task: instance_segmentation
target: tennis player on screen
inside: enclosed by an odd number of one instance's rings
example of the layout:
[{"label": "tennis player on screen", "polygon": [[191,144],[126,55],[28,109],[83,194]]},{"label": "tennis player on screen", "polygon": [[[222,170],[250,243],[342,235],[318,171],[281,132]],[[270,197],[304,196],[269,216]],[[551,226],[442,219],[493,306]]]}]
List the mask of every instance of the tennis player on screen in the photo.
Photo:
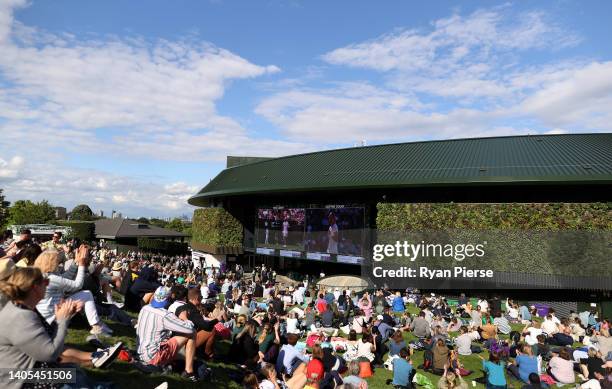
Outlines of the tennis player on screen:
[{"label": "tennis player on screen", "polygon": [[336,223],[336,217],[334,213],[330,212],[328,216],[328,222],[329,226],[328,231],[328,242],[327,253],[332,254],[338,254],[338,227]]}]

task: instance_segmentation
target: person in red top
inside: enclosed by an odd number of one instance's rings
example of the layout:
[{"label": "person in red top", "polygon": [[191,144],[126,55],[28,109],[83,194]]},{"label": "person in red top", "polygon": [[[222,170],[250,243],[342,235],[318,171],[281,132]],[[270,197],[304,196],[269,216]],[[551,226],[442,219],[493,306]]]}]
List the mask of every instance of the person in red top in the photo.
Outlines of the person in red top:
[{"label": "person in red top", "polygon": [[316,308],[319,314],[320,314],[327,310],[327,302],[324,298],[324,294],[320,292],[319,297],[316,303]]}]

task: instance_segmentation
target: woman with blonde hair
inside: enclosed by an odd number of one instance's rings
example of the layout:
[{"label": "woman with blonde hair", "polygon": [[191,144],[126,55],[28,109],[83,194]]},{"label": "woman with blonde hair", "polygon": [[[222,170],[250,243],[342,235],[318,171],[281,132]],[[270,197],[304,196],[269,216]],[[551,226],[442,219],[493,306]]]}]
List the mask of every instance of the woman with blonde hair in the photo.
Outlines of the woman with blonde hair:
[{"label": "woman with blonde hair", "polygon": [[215,307],[212,313],[212,317],[217,320],[221,322],[225,322],[229,319],[228,318],[227,312],[221,301],[217,301],[215,304]]},{"label": "woman with blonde hair", "polygon": [[112,334],[112,330],[102,322],[97,312],[93,296],[91,292],[87,290],[81,290],[85,279],[86,268],[89,262],[89,248],[81,244],[75,256],[75,262],[78,266],[77,274],[74,280],[65,277],[59,271],[59,253],[54,250],[48,250],[39,255],[34,264],[34,267],[38,268],[49,281],[45,294],[38,304],[37,309],[48,323],[52,323],[55,319],[54,307],[63,299],[65,295],[69,295],[70,299],[77,301],[83,306],[88,322],[92,328],[90,333],[94,335],[108,335]]},{"label": "woman with blonde hair", "polygon": [[[67,300],[59,302],[54,308],[55,321],[49,325],[36,309],[38,302],[43,298],[49,281],[38,268],[30,267],[16,269],[11,276],[0,282],[0,292],[7,296],[9,301],[0,312],[0,323],[10,323],[0,333],[0,361],[3,361],[3,367],[15,370],[25,370],[35,368],[50,368],[56,366],[58,361],[76,363],[98,367],[105,367],[114,359],[120,350],[121,342],[108,349],[92,353],[85,352],[74,349],[64,349],[64,343],[69,319],[79,311],[79,304],[75,301]],[[4,383],[6,388],[19,388],[22,384],[17,381],[11,381],[1,376],[7,373],[0,373],[0,382]]]},{"label": "woman with blonde hair", "polygon": [[437,385],[438,389],[468,389],[467,383],[466,383],[458,372],[449,371],[445,370],[444,375],[440,379]]}]

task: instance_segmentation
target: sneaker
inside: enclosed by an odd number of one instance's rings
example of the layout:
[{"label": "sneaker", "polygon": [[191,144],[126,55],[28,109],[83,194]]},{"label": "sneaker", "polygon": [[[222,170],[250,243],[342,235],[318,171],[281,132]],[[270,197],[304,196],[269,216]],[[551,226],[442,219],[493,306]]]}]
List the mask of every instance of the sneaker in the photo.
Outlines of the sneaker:
[{"label": "sneaker", "polygon": [[156,389],[168,389],[168,382],[163,382],[162,384],[161,384],[154,388]]},{"label": "sneaker", "polygon": [[92,353],[92,361],[93,365],[97,368],[103,368],[109,365],[117,356],[120,351],[123,342],[117,342],[116,344],[109,348],[102,350],[97,351]]},{"label": "sneaker", "polygon": [[122,309],[124,307],[124,303],[118,302],[113,302],[113,303],[117,308]]},{"label": "sneaker", "polygon": [[109,334],[103,330],[105,329],[100,325],[94,325],[90,331],[90,334],[93,335],[100,337],[101,336],[109,336]]},{"label": "sneaker", "polygon": [[192,373],[188,373],[185,371],[183,371],[181,375],[181,377],[188,380],[192,382],[197,382],[199,379],[197,375],[193,372]]}]

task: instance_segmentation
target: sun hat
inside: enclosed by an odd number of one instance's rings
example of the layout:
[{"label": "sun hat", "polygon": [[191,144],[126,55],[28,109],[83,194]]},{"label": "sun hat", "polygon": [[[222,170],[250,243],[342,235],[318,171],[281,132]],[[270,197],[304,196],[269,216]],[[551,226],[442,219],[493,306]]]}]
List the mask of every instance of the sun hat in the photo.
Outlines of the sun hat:
[{"label": "sun hat", "polygon": [[112,267],[112,271],[120,271],[122,268],[122,263],[120,261],[116,261],[113,265]]},{"label": "sun hat", "polygon": [[15,265],[12,259],[8,258],[4,259],[0,259],[0,280],[4,280],[11,276],[14,273],[15,269]]},{"label": "sun hat", "polygon": [[377,320],[383,320],[384,319],[382,315],[378,315],[377,318]]},{"label": "sun hat", "polygon": [[150,304],[154,307],[157,308],[164,308],[166,305],[167,300],[169,296],[169,291],[166,287],[161,286],[156,289],[153,298]]}]

